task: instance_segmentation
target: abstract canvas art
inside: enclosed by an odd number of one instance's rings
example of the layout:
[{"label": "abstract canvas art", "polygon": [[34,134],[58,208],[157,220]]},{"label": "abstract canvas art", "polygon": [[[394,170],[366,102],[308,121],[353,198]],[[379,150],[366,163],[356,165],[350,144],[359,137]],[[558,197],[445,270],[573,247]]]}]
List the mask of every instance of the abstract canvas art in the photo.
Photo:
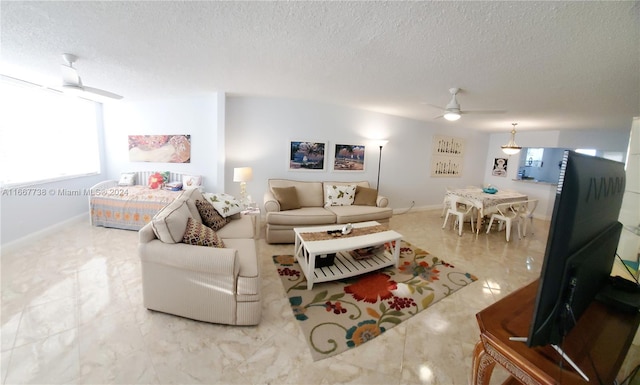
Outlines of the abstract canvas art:
[{"label": "abstract canvas art", "polygon": [[147,162],[190,163],[191,142],[190,135],[129,135],[128,140],[130,161]]},{"label": "abstract canvas art", "polygon": [[433,138],[433,143],[431,161],[431,177],[460,177],[462,174],[464,154],[465,141],[461,138],[447,136],[435,135]]}]

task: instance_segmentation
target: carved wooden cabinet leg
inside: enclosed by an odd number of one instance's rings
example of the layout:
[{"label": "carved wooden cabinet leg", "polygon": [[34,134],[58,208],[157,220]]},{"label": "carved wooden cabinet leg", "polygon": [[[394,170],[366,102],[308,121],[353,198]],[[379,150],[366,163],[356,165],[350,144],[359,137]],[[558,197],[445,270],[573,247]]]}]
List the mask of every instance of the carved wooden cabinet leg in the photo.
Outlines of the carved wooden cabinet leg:
[{"label": "carved wooden cabinet leg", "polygon": [[472,369],[472,385],[488,385],[496,362],[493,358],[486,353],[482,341],[479,341],[475,346],[474,351]]}]

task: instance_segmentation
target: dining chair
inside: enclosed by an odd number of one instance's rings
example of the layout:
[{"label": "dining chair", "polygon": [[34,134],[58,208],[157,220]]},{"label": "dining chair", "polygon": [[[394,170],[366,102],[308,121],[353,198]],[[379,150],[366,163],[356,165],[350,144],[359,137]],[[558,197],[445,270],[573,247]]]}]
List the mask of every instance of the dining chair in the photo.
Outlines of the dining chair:
[{"label": "dining chair", "polygon": [[475,208],[472,202],[463,198],[455,196],[450,196],[449,206],[442,227],[444,229],[448,223],[449,216],[455,216],[456,218],[453,228],[455,229],[457,223],[458,227],[459,236],[462,236],[462,228],[466,219],[470,222],[472,232],[474,232],[474,228]]},{"label": "dining chair", "polygon": [[502,203],[495,206],[496,212],[492,214],[486,232],[488,234],[494,221],[500,221],[499,230],[501,232],[503,224],[506,229],[506,241],[509,242],[510,238],[512,224],[517,223],[518,237],[521,238],[519,221],[521,212],[522,212],[525,201],[515,202]]},{"label": "dining chair", "polygon": [[522,224],[522,236],[526,238],[527,232],[527,219],[531,223],[531,227],[533,230],[533,214],[538,204],[538,199],[532,199],[524,202],[522,209],[519,214],[520,218],[522,221],[521,226]]},{"label": "dining chair", "polygon": [[454,187],[448,186],[446,186],[446,192],[443,201],[443,209],[440,217],[443,218],[446,213],[448,209],[450,206],[450,198],[449,193],[454,190]]}]

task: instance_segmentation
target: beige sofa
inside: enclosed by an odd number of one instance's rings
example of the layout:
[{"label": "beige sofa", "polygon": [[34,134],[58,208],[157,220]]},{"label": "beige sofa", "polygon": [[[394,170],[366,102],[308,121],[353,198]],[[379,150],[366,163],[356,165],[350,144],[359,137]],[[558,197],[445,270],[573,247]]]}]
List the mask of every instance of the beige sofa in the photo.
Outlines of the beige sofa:
[{"label": "beige sofa", "polygon": [[260,276],[254,236],[254,227],[251,217],[239,214],[216,232],[224,244],[224,248],[192,245],[182,242],[189,217],[200,222],[201,218],[195,200],[204,200],[202,193],[196,188],[185,192],[159,212],[149,223],[139,230],[139,255],[141,262],[144,306],[149,309],[207,322],[235,325],[255,325],[260,322],[261,312]]},{"label": "beige sofa", "polygon": [[[316,226],[332,224],[343,224],[370,221],[376,221],[382,224],[387,224],[392,216],[392,209],[387,207],[389,201],[386,197],[378,195],[376,190],[370,188],[368,181],[352,182],[312,182],[283,179],[270,179],[263,200],[266,217],[266,242],[271,243],[295,243],[293,228],[297,227]],[[330,192],[341,186],[357,186],[353,204],[339,205],[327,205],[329,198],[328,191]]]}]

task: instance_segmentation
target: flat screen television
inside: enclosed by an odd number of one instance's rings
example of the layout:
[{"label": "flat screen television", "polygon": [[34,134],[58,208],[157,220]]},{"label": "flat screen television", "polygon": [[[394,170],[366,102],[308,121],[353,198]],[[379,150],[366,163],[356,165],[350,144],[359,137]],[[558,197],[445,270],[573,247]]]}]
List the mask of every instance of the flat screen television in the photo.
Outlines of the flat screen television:
[{"label": "flat screen television", "polygon": [[622,226],[618,221],[625,187],[625,172],[623,163],[581,154],[571,151],[564,152],[546,248],[532,320],[526,342],[529,347],[544,345],[558,345],[608,281],[614,261]]}]

